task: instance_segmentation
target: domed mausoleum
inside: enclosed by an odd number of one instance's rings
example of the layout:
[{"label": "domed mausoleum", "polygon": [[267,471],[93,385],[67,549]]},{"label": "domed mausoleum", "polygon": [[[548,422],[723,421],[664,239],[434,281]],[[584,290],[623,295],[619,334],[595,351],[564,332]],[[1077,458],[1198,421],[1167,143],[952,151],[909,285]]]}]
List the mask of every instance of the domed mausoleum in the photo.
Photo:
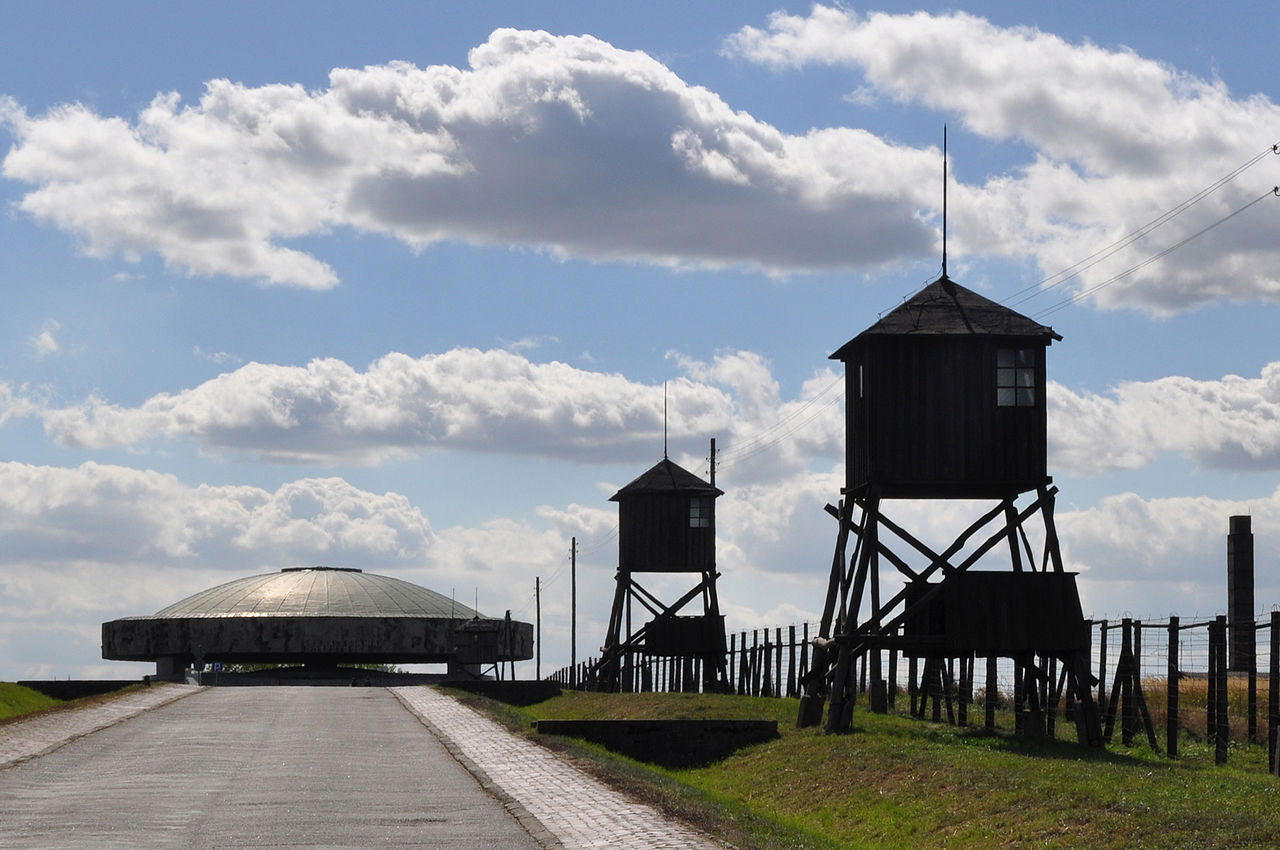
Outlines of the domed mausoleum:
[{"label": "domed mausoleum", "polygon": [[200,592],[148,616],[130,617],[102,623],[102,654],[105,659],[156,662],[158,679],[182,679],[187,666],[215,662],[335,667],[344,664],[448,663],[455,669],[529,659],[533,657],[533,626],[527,623],[489,617],[440,593],[399,579],[348,568],[302,567],[238,579]]}]

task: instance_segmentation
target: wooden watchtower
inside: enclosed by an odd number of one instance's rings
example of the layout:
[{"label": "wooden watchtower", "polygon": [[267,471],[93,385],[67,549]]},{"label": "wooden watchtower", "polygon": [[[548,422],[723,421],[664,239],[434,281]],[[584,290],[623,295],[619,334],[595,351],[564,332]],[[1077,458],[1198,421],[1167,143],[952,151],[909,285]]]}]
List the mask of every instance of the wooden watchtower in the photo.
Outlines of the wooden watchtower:
[{"label": "wooden watchtower", "polygon": [[[892,649],[925,661],[926,676],[939,676],[943,659],[1013,658],[1023,687],[1043,683],[1060,660],[1068,699],[1077,702],[1076,717],[1082,742],[1099,743],[1096,709],[1089,695],[1088,628],[1082,615],[1074,574],[1064,573],[1053,515],[1055,488],[1046,472],[1046,350],[1059,334],[952,281],[944,274],[830,355],[846,369],[846,482],[839,507],[826,506],[839,523],[828,591],[800,711],[799,725],[818,725],[828,694],[831,703],[825,728],[839,733],[851,729],[855,661],[869,671],[873,709],[884,710],[885,684],[880,676],[881,650]],[[892,501],[941,499],[995,502],[943,550],[930,548],[885,514]],[[881,562],[892,564],[904,585],[887,600],[881,600]],[[1011,570],[970,570],[980,560],[985,564],[1005,550]],[[1037,714],[1036,688],[1030,688],[1030,714]],[[1030,522],[1038,513],[1043,527],[1029,535]],[[850,534],[856,539],[852,558],[844,558]],[[1018,506],[1022,495],[1031,494],[1030,505]]]},{"label": "wooden watchtower", "polygon": [[[610,497],[619,505],[619,562],[616,578],[616,590],[601,658],[594,668],[596,686],[604,690],[629,690],[635,685],[632,670],[637,655],[673,658],[680,663],[700,659],[708,690],[727,687],[725,632],[716,589],[715,536],[715,501],[723,492],[665,457],[660,462]],[[641,585],[637,576],[644,574],[684,573],[697,578],[693,587],[669,605]],[[642,606],[649,620],[633,630],[633,602]],[[688,608],[696,609],[699,601],[702,613],[680,614]]]}]

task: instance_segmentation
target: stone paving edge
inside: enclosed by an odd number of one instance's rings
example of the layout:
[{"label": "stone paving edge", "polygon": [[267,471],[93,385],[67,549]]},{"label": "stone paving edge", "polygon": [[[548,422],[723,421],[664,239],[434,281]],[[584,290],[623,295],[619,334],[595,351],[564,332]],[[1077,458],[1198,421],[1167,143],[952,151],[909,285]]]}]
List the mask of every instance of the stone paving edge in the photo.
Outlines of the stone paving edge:
[{"label": "stone paving edge", "polygon": [[485,791],[497,799],[544,850],[564,850],[565,845],[553,832],[499,784],[491,778],[483,768],[463,752],[452,737],[426,717],[394,687],[392,692],[400,703],[424,725],[441,743],[451,757],[472,775]]},{"label": "stone paving edge", "polygon": [[[50,744],[38,751],[28,753],[0,762],[0,770],[4,770],[51,753],[74,741],[150,711],[175,702],[205,690],[203,687],[190,689],[185,688],[175,688],[175,693],[168,698],[141,706],[130,712],[116,716],[109,716],[101,722],[93,724],[91,728],[79,730]],[[63,709],[72,712],[93,712],[100,709],[100,705]]]}]

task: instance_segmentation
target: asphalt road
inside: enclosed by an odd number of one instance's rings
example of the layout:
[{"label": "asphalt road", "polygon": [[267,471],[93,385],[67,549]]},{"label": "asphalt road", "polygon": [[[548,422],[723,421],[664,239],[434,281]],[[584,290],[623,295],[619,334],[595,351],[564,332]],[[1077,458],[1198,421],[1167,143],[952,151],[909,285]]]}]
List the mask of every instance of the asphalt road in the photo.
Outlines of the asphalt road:
[{"label": "asphalt road", "polygon": [[0,847],[226,848],[231,847],[413,847],[500,850],[538,847],[514,818],[447,754],[434,736],[386,689],[374,688],[290,687],[212,688],[75,741],[47,755],[0,771]]}]

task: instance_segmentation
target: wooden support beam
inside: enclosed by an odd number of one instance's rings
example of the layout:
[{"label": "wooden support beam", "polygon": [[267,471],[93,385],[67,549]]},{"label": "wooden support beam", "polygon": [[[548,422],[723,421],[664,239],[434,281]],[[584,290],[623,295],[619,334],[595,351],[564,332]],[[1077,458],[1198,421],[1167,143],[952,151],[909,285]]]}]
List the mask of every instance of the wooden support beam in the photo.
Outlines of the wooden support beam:
[{"label": "wooden support beam", "polygon": [[1060,573],[1065,572],[1061,556],[1060,545],[1054,518],[1054,511],[1057,488],[1042,486],[1038,490],[1039,500],[1042,505],[1042,512],[1045,528],[1045,548],[1053,566],[1054,572]]},{"label": "wooden support beam", "polygon": [[[844,635],[838,635],[838,654],[830,697],[830,707],[825,728],[827,732],[846,733],[851,729],[855,693],[851,673],[854,654],[847,640],[840,639]],[[857,622],[857,615],[861,607],[862,595],[878,543],[879,500],[873,497],[867,501],[864,516],[864,523],[860,533],[866,544],[861,549],[852,589],[843,621],[846,634]]]},{"label": "wooden support beam", "polygon": [[845,554],[851,523],[847,520],[853,504],[842,501],[836,515],[838,522],[837,540],[831,564],[827,594],[812,654],[812,664],[802,678],[801,685],[803,690],[798,711],[797,728],[813,727],[821,723],[826,696],[826,678],[828,670],[828,645],[824,642],[831,637],[831,628],[837,602],[843,595],[842,590],[845,573]]},{"label": "wooden support beam", "polygon": [[1002,502],[1006,519],[1006,532],[1009,545],[1011,562],[1015,572],[1023,572],[1023,566],[1019,548],[1018,533],[1019,521],[1012,497]]},{"label": "wooden support beam", "polygon": [[[882,555],[892,563],[898,570],[912,579],[918,578],[918,574],[901,558],[883,543],[878,543],[878,554]],[[846,532],[852,531],[858,538],[858,545],[862,544],[861,528],[857,526],[851,526]],[[834,509],[828,504],[825,509],[834,516]],[[857,551],[849,569],[852,573],[852,565],[857,559]],[[888,521],[881,515],[880,522]]]},{"label": "wooden support beam", "polygon": [[[880,621],[882,630],[888,630],[902,624],[907,618],[921,610],[936,594],[941,585],[936,583],[931,590],[926,592],[912,605],[891,619],[885,619],[885,615],[899,605],[906,597],[908,590],[904,587],[873,615]],[[958,572],[966,570],[1002,541],[1008,539],[1008,529],[1004,528],[995,532],[957,566],[952,566],[941,560],[935,560],[931,566],[920,573],[920,579],[926,579],[939,569],[952,572]],[[960,549],[970,536],[1004,511],[1004,501],[980,520],[969,527],[947,551]],[[1037,500],[1015,516],[1018,522],[1023,522],[1041,506],[1041,499]],[[1051,492],[1057,491],[1051,487]]]},{"label": "wooden support beam", "polygon": [[637,583],[633,581],[629,586],[628,591],[630,598],[640,603],[652,616],[656,616],[665,611],[667,607],[658,601],[647,591]]}]

